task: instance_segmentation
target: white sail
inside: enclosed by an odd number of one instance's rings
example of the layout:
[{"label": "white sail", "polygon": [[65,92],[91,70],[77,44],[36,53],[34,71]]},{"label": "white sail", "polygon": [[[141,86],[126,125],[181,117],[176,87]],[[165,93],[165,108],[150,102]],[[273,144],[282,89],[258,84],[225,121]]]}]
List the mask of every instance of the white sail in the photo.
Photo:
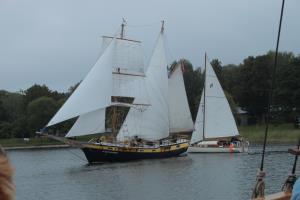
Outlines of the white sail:
[{"label": "white sail", "polygon": [[168,81],[168,92],[169,96],[168,97],[169,109],[170,131],[171,133],[192,131],[194,126],[193,125],[193,121],[191,115],[187,98],[186,93],[184,82],[181,66],[181,64],[178,64],[175,68],[173,72],[171,74]]},{"label": "white sail", "polygon": [[[113,63],[113,71],[116,72],[132,74],[144,74],[144,56],[142,47],[141,42],[133,40],[124,39],[120,38],[116,38],[116,45],[114,58]],[[103,38],[102,47],[103,51],[109,45],[113,38],[104,36]]]},{"label": "white sail", "polygon": [[105,132],[105,115],[106,109],[104,108],[100,109],[98,109],[98,110],[87,113],[80,116],[69,131],[67,135],[64,137],[70,137],[86,135],[90,134],[101,133]]},{"label": "white sail", "polygon": [[206,72],[205,96],[205,127],[204,131],[205,138],[210,138],[227,137],[239,135],[239,133],[232,113],[228,102],[220,84],[214,71],[211,65],[208,62]]},{"label": "white sail", "polygon": [[193,144],[203,140],[203,128],[204,110],[204,102],[203,91],[202,93],[200,103],[198,109],[198,111],[195,123],[195,129],[192,134],[191,140],[191,144]]},{"label": "white sail", "polygon": [[[144,58],[143,53],[141,42],[122,38],[116,38],[115,50],[113,56],[113,62],[112,66],[113,76],[112,92],[112,96],[125,97],[132,97],[140,100],[136,103],[145,104],[149,104],[148,97],[145,88]],[[102,47],[103,51],[105,50],[112,40],[114,38],[104,36],[103,38]]]},{"label": "white sail", "polygon": [[156,140],[164,138],[169,135],[168,103],[168,88],[167,65],[164,45],[163,36],[161,33],[158,39],[149,64],[146,74],[146,88],[149,96],[149,100],[151,105],[146,110],[142,109],[130,109],[130,110],[119,132],[117,139],[119,140],[123,140],[127,137],[137,136],[144,139],[151,140]]},{"label": "white sail", "polygon": [[50,126],[69,119],[92,111],[109,106],[111,101],[112,85],[112,62],[114,49],[115,47],[114,42],[111,42],[109,46],[101,56],[85,78],[78,87],[68,99],[65,103],[46,126]]},{"label": "white sail", "polygon": [[125,97],[131,97],[137,99],[139,99],[134,102],[137,104],[149,104],[149,101],[146,89],[145,76],[129,75],[119,74],[115,73],[117,74],[113,74],[113,84],[112,88],[113,88],[112,92],[112,96]]}]

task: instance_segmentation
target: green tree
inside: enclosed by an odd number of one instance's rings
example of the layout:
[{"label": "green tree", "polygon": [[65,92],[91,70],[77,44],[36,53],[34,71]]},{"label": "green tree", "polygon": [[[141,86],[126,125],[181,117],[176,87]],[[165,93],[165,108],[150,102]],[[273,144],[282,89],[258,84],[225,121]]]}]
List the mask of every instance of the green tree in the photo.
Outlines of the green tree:
[{"label": "green tree", "polygon": [[41,85],[35,84],[29,88],[28,89],[24,91],[25,97],[25,102],[27,106],[31,101],[32,101],[39,98],[44,96],[53,98],[54,100],[58,100],[66,97],[66,94],[57,92],[58,91],[52,91],[45,85]]},{"label": "green tree", "polygon": [[6,122],[0,122],[0,138],[10,138],[13,136],[11,135],[12,125],[10,123]]},{"label": "green tree", "polygon": [[203,75],[200,68],[198,68],[194,69],[192,65],[188,60],[184,59],[182,61],[184,69],[183,72],[184,81],[187,95],[188,101],[190,108],[191,113],[193,120],[195,120],[197,115],[198,109],[198,107],[200,103],[201,93],[202,93],[204,80]]},{"label": "green tree", "polygon": [[0,122],[3,121],[7,120],[7,114],[2,102],[1,98],[0,101]]},{"label": "green tree", "polygon": [[221,83],[223,83],[222,70],[222,65],[221,61],[217,59],[213,59],[210,63],[214,70],[218,79],[220,82]]},{"label": "green tree", "polygon": [[58,108],[57,103],[53,98],[49,97],[41,97],[29,103],[27,108],[28,122],[28,129],[31,137],[32,136],[33,136],[35,132],[43,128],[49,121],[53,116],[57,110]]}]

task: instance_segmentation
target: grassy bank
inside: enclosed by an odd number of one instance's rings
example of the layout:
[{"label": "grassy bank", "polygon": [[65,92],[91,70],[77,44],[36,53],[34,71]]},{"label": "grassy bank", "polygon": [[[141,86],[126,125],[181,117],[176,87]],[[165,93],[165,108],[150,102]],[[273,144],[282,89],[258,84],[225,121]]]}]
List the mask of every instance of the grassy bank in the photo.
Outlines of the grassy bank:
[{"label": "grassy bank", "polygon": [[[282,124],[280,125],[271,125],[269,128],[268,143],[287,143],[296,144],[298,139],[300,136],[300,129],[295,129],[293,124]],[[4,147],[15,147],[38,146],[55,145],[59,145],[64,143],[43,137],[40,138],[30,138],[29,141],[25,141],[21,138],[0,139],[0,145]],[[243,126],[239,127],[240,134],[245,138],[251,143],[263,143],[264,133],[265,129],[265,125],[254,125],[250,126]],[[87,141],[92,137],[90,136],[79,137],[78,140]]]},{"label": "grassy bank", "polygon": [[[268,139],[268,143],[292,143],[296,144],[300,135],[300,129],[295,129],[293,124],[281,124],[279,125],[271,125],[269,126]],[[253,125],[251,126],[243,126],[239,127],[239,130],[241,135],[252,143],[263,143],[265,129],[265,125]]]},{"label": "grassy bank", "polygon": [[45,138],[30,138],[29,141],[25,141],[21,138],[13,138],[9,139],[0,139],[0,145],[3,147],[14,147],[39,146],[51,145],[55,145],[64,144],[62,143],[51,139]]}]

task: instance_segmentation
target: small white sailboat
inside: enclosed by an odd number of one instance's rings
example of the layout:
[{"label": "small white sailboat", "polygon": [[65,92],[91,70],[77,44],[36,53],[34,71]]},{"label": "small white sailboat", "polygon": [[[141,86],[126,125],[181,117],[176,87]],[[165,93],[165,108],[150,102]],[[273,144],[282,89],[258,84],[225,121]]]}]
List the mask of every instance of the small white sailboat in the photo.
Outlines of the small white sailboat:
[{"label": "small white sailboat", "polygon": [[226,153],[235,152],[235,153],[247,151],[248,147],[248,142],[245,142],[239,139],[239,133],[232,113],[228,102],[220,84],[216,75],[211,65],[206,62],[206,55],[205,57],[205,78],[204,87],[201,98],[195,123],[195,129],[192,134],[190,145],[188,152],[193,153]]}]

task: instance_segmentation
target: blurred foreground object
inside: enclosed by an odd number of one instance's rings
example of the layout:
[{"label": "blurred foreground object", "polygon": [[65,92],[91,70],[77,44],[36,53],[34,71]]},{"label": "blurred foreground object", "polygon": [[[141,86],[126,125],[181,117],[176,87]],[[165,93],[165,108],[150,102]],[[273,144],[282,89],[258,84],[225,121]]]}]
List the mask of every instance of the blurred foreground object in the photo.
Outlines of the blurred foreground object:
[{"label": "blurred foreground object", "polygon": [[12,165],[11,165],[7,156],[4,150],[0,147],[0,199],[3,200],[13,200],[15,196],[15,187],[12,181],[13,171]]}]

